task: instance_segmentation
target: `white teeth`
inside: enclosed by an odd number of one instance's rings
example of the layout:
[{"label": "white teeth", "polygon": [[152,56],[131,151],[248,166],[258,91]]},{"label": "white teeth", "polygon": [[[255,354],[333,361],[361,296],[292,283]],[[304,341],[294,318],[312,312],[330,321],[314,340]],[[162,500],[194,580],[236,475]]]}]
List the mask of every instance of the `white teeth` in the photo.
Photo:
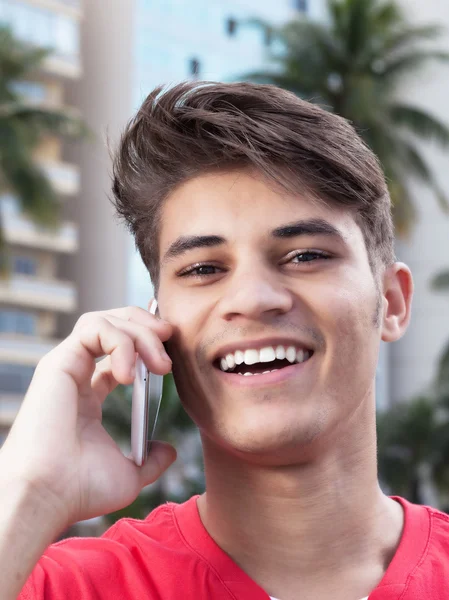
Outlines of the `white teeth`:
[{"label": "white teeth", "polygon": [[287,347],[280,345],[276,347],[265,347],[259,350],[253,349],[249,349],[245,351],[239,350],[227,354],[224,358],[220,359],[220,366],[222,371],[233,371],[235,367],[242,364],[251,365],[259,363],[268,363],[277,359],[282,360],[287,359],[292,364],[305,362],[311,355],[310,351],[302,349],[298,350],[293,346]]},{"label": "white teeth", "polygon": [[276,349],[275,353],[276,359],[282,360],[285,359],[286,355],[285,348],[282,346],[278,346]]},{"label": "white teeth", "polygon": [[244,361],[244,354],[242,351],[238,350],[234,353],[235,363],[238,365],[242,364]]},{"label": "white teeth", "polygon": [[296,360],[296,351],[295,347],[291,346],[287,348],[286,353],[286,358],[290,363],[294,363]]},{"label": "white teeth", "polygon": [[254,374],[250,372],[247,372],[242,375],[247,376],[251,376]]},{"label": "white teeth", "polygon": [[228,354],[225,359],[229,368],[229,369],[233,369],[235,365],[235,359],[233,354]]},{"label": "white teeth", "polygon": [[277,358],[276,357],[275,351],[273,347],[265,347],[260,350],[260,362],[264,363],[273,361]]},{"label": "white teeth", "polygon": [[255,364],[259,362],[259,352],[256,350],[246,350],[244,354],[244,360],[245,364],[250,365],[251,365]]}]

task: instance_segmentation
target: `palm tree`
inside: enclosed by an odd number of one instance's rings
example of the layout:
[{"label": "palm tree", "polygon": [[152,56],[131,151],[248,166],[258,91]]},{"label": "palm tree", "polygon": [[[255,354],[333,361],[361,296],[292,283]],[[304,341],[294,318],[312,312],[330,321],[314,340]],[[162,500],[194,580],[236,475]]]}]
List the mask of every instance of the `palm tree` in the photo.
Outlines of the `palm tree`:
[{"label": "palm tree", "polygon": [[[76,137],[86,136],[88,131],[79,118],[68,110],[54,110],[37,106],[32,106],[24,100],[16,90],[18,81],[29,79],[33,72],[37,70],[47,55],[48,50],[34,48],[16,39],[7,27],[0,25],[0,192],[11,192],[17,197],[20,207],[25,214],[41,225],[54,226],[58,223],[59,205],[57,196],[45,174],[33,158],[33,152],[44,137],[49,134]],[[2,245],[2,231],[0,222],[0,250]]]},{"label": "palm tree", "polygon": [[[123,517],[144,518],[153,508],[167,501],[183,502],[195,494],[200,493],[204,490],[204,474],[203,476],[201,445],[198,430],[181,405],[171,373],[170,374],[164,377],[163,393],[156,432],[156,438],[173,444],[178,449],[178,457],[176,462],[170,469],[169,473],[163,475],[158,481],[144,489],[130,506],[105,516],[110,524]],[[106,399],[103,409],[103,423],[105,428],[127,455],[130,450],[131,410],[132,387],[120,385]]]},{"label": "palm tree", "polygon": [[393,0],[328,0],[328,19],[323,22],[314,22],[300,17],[280,27],[274,27],[265,22],[252,20],[251,23],[263,28],[270,43],[271,69],[248,74],[243,77],[258,82],[275,84],[343,116],[352,122],[360,134],[380,159],[388,180],[397,232],[403,235],[409,231],[417,216],[408,181],[410,175],[430,186],[444,210],[449,208],[448,202],[437,180],[414,142],[414,138],[435,142],[445,148],[449,148],[449,127],[431,114],[401,98],[401,86],[405,79],[417,75],[422,67],[431,60],[448,61],[449,54],[428,46],[441,32],[437,26],[414,27],[408,24],[401,10]]}]

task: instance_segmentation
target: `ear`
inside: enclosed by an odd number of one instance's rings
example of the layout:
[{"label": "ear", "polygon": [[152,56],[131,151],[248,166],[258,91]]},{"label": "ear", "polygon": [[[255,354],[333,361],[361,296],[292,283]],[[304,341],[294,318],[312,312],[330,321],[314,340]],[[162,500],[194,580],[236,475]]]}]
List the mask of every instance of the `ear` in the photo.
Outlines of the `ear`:
[{"label": "ear", "polygon": [[410,321],[412,300],[414,287],[412,275],[410,269],[404,263],[396,262],[385,271],[383,281],[383,301],[384,307],[382,325],[382,334],[381,339],[386,342],[393,342],[399,340],[405,333]]}]

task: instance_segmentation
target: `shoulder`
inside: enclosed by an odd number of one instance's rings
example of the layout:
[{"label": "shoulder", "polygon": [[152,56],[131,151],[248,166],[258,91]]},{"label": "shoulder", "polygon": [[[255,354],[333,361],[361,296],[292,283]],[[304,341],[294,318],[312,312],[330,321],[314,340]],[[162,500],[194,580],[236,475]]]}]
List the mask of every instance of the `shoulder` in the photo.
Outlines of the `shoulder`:
[{"label": "shoulder", "polygon": [[165,504],[155,509],[143,520],[125,518],[118,521],[99,538],[69,538],[51,545],[40,559],[18,600],[39,599],[54,600],[62,598],[66,600],[105,600],[112,597],[129,598],[160,598],[162,589],[164,598],[176,598],[171,592],[185,585],[190,573],[207,570],[198,558],[185,544],[178,530],[175,515],[176,504]]},{"label": "shoulder", "polygon": [[449,569],[449,515],[432,507],[426,506],[422,508],[427,511],[429,517],[430,523],[429,546],[433,546],[435,550],[440,552],[440,558],[445,561]]},{"label": "shoulder", "polygon": [[409,545],[409,552],[405,551],[404,557],[408,557],[408,574],[406,587],[414,597],[424,597],[438,600],[449,597],[449,515],[429,506],[409,505],[409,511],[414,513],[413,519],[414,527],[410,530]]}]

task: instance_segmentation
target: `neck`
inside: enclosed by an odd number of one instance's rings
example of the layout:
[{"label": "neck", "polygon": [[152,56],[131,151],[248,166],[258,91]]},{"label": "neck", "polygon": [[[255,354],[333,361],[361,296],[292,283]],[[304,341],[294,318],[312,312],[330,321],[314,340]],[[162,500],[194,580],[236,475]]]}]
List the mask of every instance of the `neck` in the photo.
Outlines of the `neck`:
[{"label": "neck", "polygon": [[[244,461],[203,438],[207,491],[198,501],[200,514],[206,528],[218,544],[256,581],[268,592],[284,599],[297,596],[299,588],[303,598],[308,598],[307,589],[311,590],[311,597],[327,597],[316,594],[318,584],[321,592],[328,590],[333,599],[352,591],[354,600],[369,594],[381,579],[399,543],[403,522],[402,508],[380,491],[377,478],[375,417],[373,408],[370,414],[361,415],[358,424],[352,423],[345,430],[338,433],[327,451],[307,462],[269,467]],[[351,578],[354,571],[354,584],[342,589],[342,574]],[[337,590],[332,590],[334,577]]]}]

